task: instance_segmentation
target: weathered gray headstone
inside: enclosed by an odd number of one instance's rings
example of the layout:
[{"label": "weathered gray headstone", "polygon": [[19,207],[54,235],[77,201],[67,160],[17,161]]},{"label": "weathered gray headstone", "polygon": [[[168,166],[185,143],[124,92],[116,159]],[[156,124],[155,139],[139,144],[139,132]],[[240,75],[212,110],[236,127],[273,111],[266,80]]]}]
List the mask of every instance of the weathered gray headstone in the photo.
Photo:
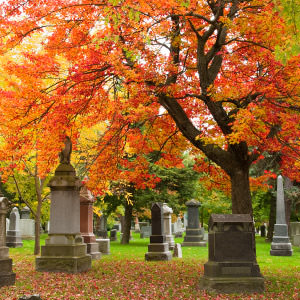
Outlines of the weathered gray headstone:
[{"label": "weathered gray headstone", "polygon": [[163,210],[164,228],[164,235],[166,236],[166,240],[169,245],[169,249],[172,250],[174,249],[175,242],[172,234],[171,225],[171,215],[173,212],[173,211],[165,202],[163,205]]},{"label": "weathered gray headstone", "polygon": [[99,247],[99,251],[104,255],[109,255],[110,253],[110,239],[107,239],[97,238],[96,241],[98,243]]},{"label": "weathered gray headstone", "polygon": [[99,222],[99,226],[96,233],[102,238],[105,239],[108,237],[107,226],[107,216],[103,214],[100,217]]},{"label": "weathered gray headstone", "polygon": [[148,251],[145,255],[145,260],[150,261],[166,261],[172,259],[172,254],[169,250],[169,246],[167,242],[166,243],[166,238],[164,234],[163,211],[163,203],[157,202],[152,205],[151,210],[152,229],[152,233],[150,237],[150,243],[148,246]]},{"label": "weathered gray headstone", "polygon": [[197,201],[193,199],[193,200],[188,201],[187,200],[186,205],[188,209],[188,223],[186,229],[186,234],[183,241],[182,246],[196,246],[205,247],[207,242],[202,239],[204,238],[203,233],[200,228],[199,217],[199,210],[200,202]]},{"label": "weathered gray headstone", "polygon": [[8,231],[9,227],[9,220],[10,219],[6,218],[6,233]]},{"label": "weathered gray headstone", "polygon": [[35,221],[31,219],[30,218],[30,209],[26,206],[22,209],[21,210],[20,229],[20,234],[22,239],[34,239],[35,233]]},{"label": "weathered gray headstone", "polygon": [[140,238],[149,238],[151,234],[151,226],[149,225],[145,226],[142,226],[140,230]]},{"label": "weathered gray headstone", "polygon": [[6,244],[8,247],[15,248],[22,247],[23,245],[20,232],[20,217],[19,212],[17,207],[14,207],[11,212],[10,214],[10,218],[9,229],[7,232],[6,239]]},{"label": "weathered gray headstone", "polygon": [[284,194],[283,183],[283,179],[280,174],[277,178],[277,187],[276,210],[276,223],[274,226],[274,232],[272,241],[271,246],[270,255],[275,256],[291,256],[293,251],[292,246],[289,239],[288,232],[288,227],[286,223],[285,212]]},{"label": "weathered gray headstone", "polygon": [[209,235],[208,239],[209,251],[209,259],[204,266],[204,275],[200,281],[200,285],[201,289],[211,290],[220,293],[263,292],[264,288],[264,279],[260,272],[259,267],[256,261],[254,232],[253,223],[251,216],[246,214],[238,214],[224,215],[212,214],[209,221]]},{"label": "weathered gray headstone", "polygon": [[300,222],[290,222],[289,227],[289,237],[290,235],[292,245],[300,247]]},{"label": "weathered gray headstone", "polygon": [[83,243],[83,239],[80,233],[80,202],[79,191],[82,183],[76,175],[75,170],[70,163],[70,158],[72,146],[69,138],[65,139],[65,147],[60,154],[60,163],[55,172],[55,176],[50,180],[49,184],[51,191],[50,222],[50,228],[48,237],[45,242],[45,246],[41,246],[41,256],[36,258],[36,271],[76,273],[86,271],[91,269],[91,256],[87,254],[87,245]]},{"label": "weathered gray headstone", "polygon": [[176,243],[174,247],[173,256],[173,257],[182,258],[182,252],[181,245],[180,243]]},{"label": "weathered gray headstone", "polygon": [[8,211],[8,208],[9,202],[1,193],[0,195],[0,287],[5,286],[14,285],[15,281],[16,274],[12,272],[12,259],[9,258],[9,249],[6,245],[6,215]]}]

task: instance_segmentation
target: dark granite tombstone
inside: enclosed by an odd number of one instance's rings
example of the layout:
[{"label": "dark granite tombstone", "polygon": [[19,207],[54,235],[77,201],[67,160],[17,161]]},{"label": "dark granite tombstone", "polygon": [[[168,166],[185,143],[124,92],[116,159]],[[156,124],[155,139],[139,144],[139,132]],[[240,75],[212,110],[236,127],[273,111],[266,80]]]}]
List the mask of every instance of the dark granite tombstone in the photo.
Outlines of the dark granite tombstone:
[{"label": "dark granite tombstone", "polygon": [[199,210],[200,202],[197,201],[193,199],[193,200],[188,201],[187,200],[186,205],[188,209],[188,224],[186,230],[186,234],[183,241],[182,246],[196,246],[205,247],[206,243],[203,239],[203,234],[200,228],[199,217]]},{"label": "dark granite tombstone", "polygon": [[0,192],[0,287],[6,286],[13,285],[15,284],[15,280],[16,274],[12,272],[12,260],[9,256],[9,249],[6,245],[6,216],[8,209],[9,202]]},{"label": "dark granite tombstone", "polygon": [[259,267],[256,261],[255,246],[255,242],[253,228],[253,222],[250,215],[244,214],[238,214],[224,215],[212,214],[210,218],[208,239],[209,247],[209,259],[204,266],[204,275],[201,279],[200,286],[203,289],[212,290],[221,293],[259,292],[264,292],[264,279],[260,272]]},{"label": "dark granite tombstone", "polygon": [[150,237],[150,243],[148,246],[148,251],[145,255],[145,259],[148,261],[164,261],[172,259],[172,254],[169,250],[169,246],[164,235],[163,218],[163,203],[157,202],[152,205],[151,210],[152,229],[152,233]]},{"label": "dark granite tombstone", "polygon": [[266,227],[264,224],[260,226],[260,232],[261,234],[260,233],[261,237],[265,237],[266,235]]},{"label": "dark granite tombstone", "polygon": [[117,229],[111,229],[110,232],[110,241],[116,241],[117,239]]}]

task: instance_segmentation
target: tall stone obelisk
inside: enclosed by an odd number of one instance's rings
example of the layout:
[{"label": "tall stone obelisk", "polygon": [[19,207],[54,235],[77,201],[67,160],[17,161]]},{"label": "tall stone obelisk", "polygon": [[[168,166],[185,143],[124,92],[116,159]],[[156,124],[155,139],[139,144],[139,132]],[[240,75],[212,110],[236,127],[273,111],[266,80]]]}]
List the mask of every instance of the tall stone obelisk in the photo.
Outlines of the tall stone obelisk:
[{"label": "tall stone obelisk", "polygon": [[76,175],[75,170],[70,163],[70,159],[72,147],[71,140],[67,137],[65,141],[65,147],[60,154],[60,163],[55,172],[55,176],[50,180],[49,185],[51,192],[50,221],[50,228],[48,237],[45,242],[45,246],[41,246],[41,256],[36,258],[36,271],[57,272],[76,273],[89,270],[91,267],[91,256],[87,254],[87,246],[83,241],[80,231],[80,197],[79,192],[82,183]]},{"label": "tall stone obelisk", "polygon": [[270,255],[275,256],[291,256],[293,251],[292,246],[289,239],[288,232],[288,227],[286,223],[285,210],[284,194],[283,183],[283,179],[280,174],[277,179],[277,188],[276,211],[276,223],[274,226],[274,232],[273,239],[271,245]]}]

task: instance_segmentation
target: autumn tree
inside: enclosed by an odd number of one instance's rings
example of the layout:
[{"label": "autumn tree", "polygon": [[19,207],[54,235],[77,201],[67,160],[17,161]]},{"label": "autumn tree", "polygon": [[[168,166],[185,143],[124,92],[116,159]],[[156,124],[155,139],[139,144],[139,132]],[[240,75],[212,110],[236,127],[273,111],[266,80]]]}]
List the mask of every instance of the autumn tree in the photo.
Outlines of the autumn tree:
[{"label": "autumn tree", "polygon": [[[222,182],[230,182],[233,213],[252,213],[249,177],[249,167],[265,150],[281,152],[281,171],[299,181],[299,75],[299,56],[291,55],[285,65],[276,60],[275,49],[286,45],[285,38],[291,26],[276,12],[273,1],[243,0],[218,0],[196,1],[169,0],[163,2],[154,0],[144,1],[72,1],[68,0],[42,2],[38,0],[26,1],[9,1],[1,7],[1,47],[3,52],[25,43],[36,31],[44,35],[44,40],[35,51],[24,49],[22,62],[7,64],[6,70],[15,77],[8,82],[9,89],[1,91],[1,111],[8,122],[16,122],[16,128],[36,126],[45,140],[51,143],[46,149],[44,140],[39,151],[53,153],[62,135],[71,132],[77,137],[83,124],[90,126],[102,122],[107,122],[107,129],[95,146],[99,154],[94,160],[89,170],[91,187],[98,190],[100,183],[118,177],[133,182],[139,187],[153,184],[146,171],[148,166],[145,156],[137,154],[164,149],[164,164],[175,165],[181,149],[187,149],[187,140],[195,152],[203,152],[210,163],[212,171],[217,169]],[[138,158],[133,161],[126,159],[128,152]],[[137,123],[141,123],[145,130],[141,131]]]}]

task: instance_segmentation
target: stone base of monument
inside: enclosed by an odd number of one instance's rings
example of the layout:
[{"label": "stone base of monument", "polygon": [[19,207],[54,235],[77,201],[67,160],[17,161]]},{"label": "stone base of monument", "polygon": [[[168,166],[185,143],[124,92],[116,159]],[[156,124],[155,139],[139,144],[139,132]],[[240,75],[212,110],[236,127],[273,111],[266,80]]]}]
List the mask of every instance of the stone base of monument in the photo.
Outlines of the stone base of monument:
[{"label": "stone base of monument", "polygon": [[7,231],[6,240],[6,246],[12,248],[16,248],[23,247],[22,238],[21,240],[20,232],[18,231],[13,230],[9,230]]},{"label": "stone base of monument", "polygon": [[232,277],[234,278],[226,277],[218,277],[214,278],[203,276],[200,281],[200,287],[201,289],[218,293],[223,293],[227,294],[236,293],[251,293],[258,292],[260,293],[264,291],[264,278],[258,277]]},{"label": "stone base of monument", "polygon": [[99,245],[96,241],[95,243],[86,243],[87,245],[87,253],[91,255],[93,261],[94,260],[98,260],[100,259],[102,255],[100,251],[99,253]]},{"label": "stone base of monument", "polygon": [[83,240],[80,234],[49,234],[49,236],[45,243],[45,246],[41,246],[41,256],[36,258],[36,270],[44,272],[55,272],[76,273],[86,271],[91,269],[91,255],[87,254],[87,245],[83,243]]},{"label": "stone base of monument", "polygon": [[148,261],[167,261],[172,259],[172,254],[169,250],[169,246],[168,243],[164,242],[166,243],[152,243],[148,245],[148,251],[145,255],[145,260]]},{"label": "stone base of monument", "polygon": [[105,255],[109,255],[110,253],[110,239],[103,239],[97,238],[96,241],[98,244],[98,248],[101,253],[101,254]]},{"label": "stone base of monument", "polygon": [[5,259],[0,259],[0,287],[14,285],[15,283],[16,274],[12,272],[12,259],[8,258],[3,258]]},{"label": "stone base of monument", "polygon": [[169,245],[169,250],[173,250],[175,246],[175,243],[173,235],[166,235],[166,241]]},{"label": "stone base of monument", "polygon": [[274,234],[271,245],[270,255],[275,256],[291,256],[293,252],[292,248],[292,244],[290,242],[288,235],[288,228],[286,224],[275,224],[274,227]]},{"label": "stone base of monument", "polygon": [[188,229],[187,227],[186,231],[186,235],[182,244],[181,243],[182,247],[195,247],[193,246],[200,247],[206,247],[207,243],[203,239],[202,229]]}]

